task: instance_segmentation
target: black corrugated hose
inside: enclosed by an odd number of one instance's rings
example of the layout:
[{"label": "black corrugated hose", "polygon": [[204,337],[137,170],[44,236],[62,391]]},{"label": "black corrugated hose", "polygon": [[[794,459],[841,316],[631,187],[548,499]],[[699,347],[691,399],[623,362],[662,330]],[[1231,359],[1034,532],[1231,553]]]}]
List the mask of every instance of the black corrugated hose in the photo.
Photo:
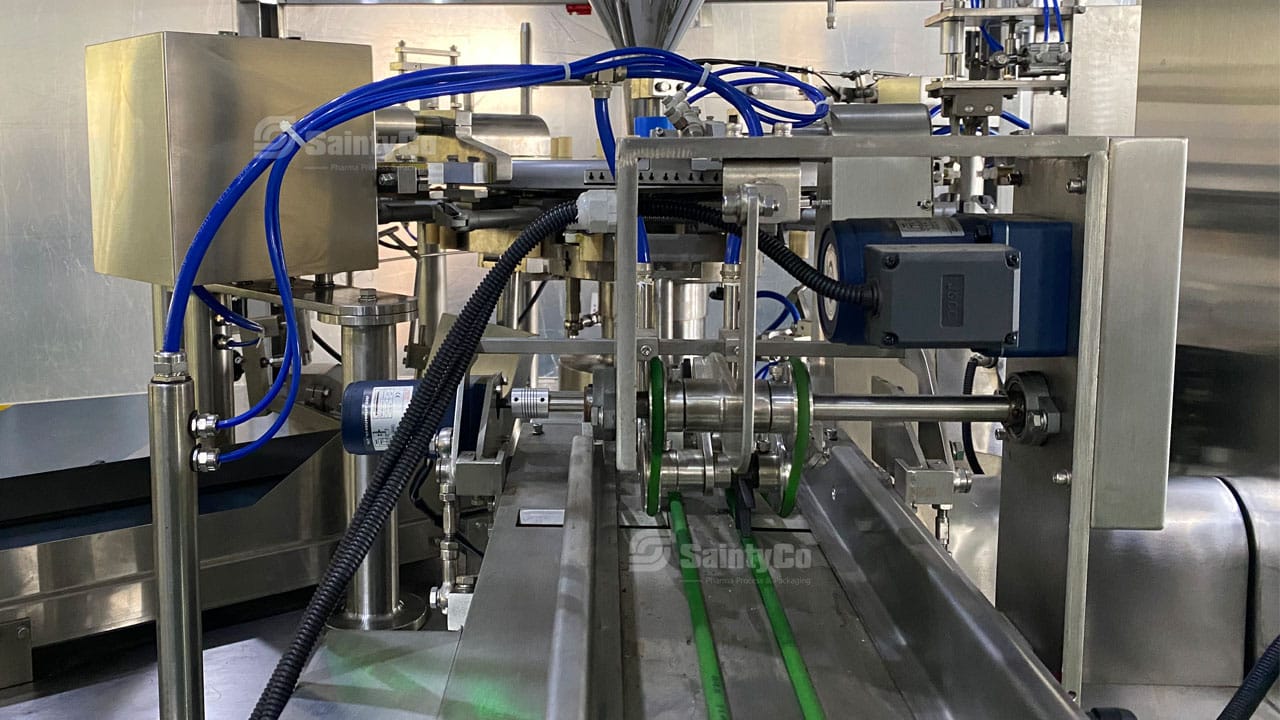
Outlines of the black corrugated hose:
[{"label": "black corrugated hose", "polygon": [[415,392],[389,446],[380,461],[370,488],[361,500],[325,572],[303,614],[295,635],[275,668],[250,717],[255,720],[278,718],[293,692],[301,672],[310,657],[329,618],[343,600],[347,586],[417,468],[430,451],[434,435],[477,348],[480,339],[504,287],[522,259],[546,236],[560,233],[578,217],[575,203],[562,203],[537,218],[526,227],[488,273],[465,306],[418,386],[424,391]]},{"label": "black corrugated hose", "polygon": [[[971,422],[962,422],[960,430],[963,450],[966,461],[974,475],[980,475],[984,474],[976,453],[974,446]],[[966,364],[962,382],[962,395],[972,395],[976,376],[976,371],[981,361],[978,355],[972,355]]]},{"label": "black corrugated hose", "polygon": [[[869,286],[845,284],[824,275],[819,270],[791,251],[779,237],[761,231],[758,240],[758,248],[768,257],[799,282],[823,297],[870,307],[875,306],[875,294]],[[639,205],[641,215],[647,218],[658,218],[691,221],[716,228],[726,232],[738,232],[737,227],[723,221],[720,211],[711,207],[690,202],[659,198],[641,198]]]},{"label": "black corrugated hose", "polygon": [[1218,718],[1218,720],[1245,720],[1252,717],[1270,689],[1280,677],[1280,636],[1277,636],[1259,658]]}]

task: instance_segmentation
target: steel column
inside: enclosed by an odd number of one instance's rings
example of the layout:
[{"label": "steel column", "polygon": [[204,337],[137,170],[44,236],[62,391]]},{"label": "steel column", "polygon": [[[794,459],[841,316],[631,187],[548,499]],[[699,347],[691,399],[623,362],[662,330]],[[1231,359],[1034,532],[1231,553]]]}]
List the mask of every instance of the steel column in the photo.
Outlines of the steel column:
[{"label": "steel column", "polygon": [[149,408],[153,531],[156,574],[156,624],[160,718],[167,720],[203,718],[203,680],[198,549],[197,545],[198,493],[196,474],[191,463],[195,443],[188,424],[195,409],[195,389],[187,370],[185,353],[156,352],[154,364],[155,373],[148,387]]}]

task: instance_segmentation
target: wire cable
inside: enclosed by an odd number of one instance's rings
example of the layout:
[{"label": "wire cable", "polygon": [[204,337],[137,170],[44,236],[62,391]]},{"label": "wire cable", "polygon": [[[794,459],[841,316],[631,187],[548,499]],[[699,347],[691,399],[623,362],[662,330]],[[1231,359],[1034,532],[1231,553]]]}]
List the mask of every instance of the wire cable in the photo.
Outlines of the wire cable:
[{"label": "wire cable", "polygon": [[339,364],[342,364],[343,360],[341,353],[326,342],[314,329],[311,333],[311,337],[314,343]]},{"label": "wire cable", "polygon": [[1267,693],[1280,677],[1280,636],[1276,636],[1256,662],[1219,716],[1217,720],[1246,720],[1252,717],[1265,698]]},{"label": "wire cable", "polygon": [[[960,428],[963,451],[967,463],[973,475],[981,475],[985,474],[976,453],[974,445],[971,422],[962,422]],[[967,362],[964,371],[962,383],[962,394],[967,395],[973,394],[976,372],[982,360],[976,355],[972,355]]]},{"label": "wire cable", "polygon": [[[793,323],[800,323],[802,316],[797,306],[786,296],[774,291],[768,290],[761,290],[756,293],[757,299],[766,299],[773,300],[782,304],[784,311],[783,317],[789,316]],[[780,327],[780,323],[776,322],[764,331],[769,332]]]},{"label": "wire cable", "polygon": [[194,286],[191,292],[216,314],[222,317],[225,322],[245,330],[260,334],[264,333],[263,326],[237,313],[222,303],[211,293],[202,286]]},{"label": "wire cable", "polygon": [[534,292],[519,315],[516,324],[517,328],[523,324],[535,306],[548,284],[548,280],[542,280]]}]

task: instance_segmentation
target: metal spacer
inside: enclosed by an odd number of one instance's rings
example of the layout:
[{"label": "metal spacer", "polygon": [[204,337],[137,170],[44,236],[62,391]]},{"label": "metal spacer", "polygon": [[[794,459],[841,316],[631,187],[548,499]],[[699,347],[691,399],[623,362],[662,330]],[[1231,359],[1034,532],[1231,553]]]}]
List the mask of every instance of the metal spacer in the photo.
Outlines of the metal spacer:
[{"label": "metal spacer", "polygon": [[1058,470],[1052,477],[1053,484],[1064,486],[1068,486],[1071,484],[1073,477],[1071,472],[1067,470]]},{"label": "metal spacer", "polygon": [[205,448],[197,445],[192,454],[192,465],[197,472],[212,472],[217,470],[220,465],[220,451],[216,448]]},{"label": "metal spacer", "polygon": [[188,366],[185,352],[181,351],[172,352],[158,351],[153,354],[153,379],[164,382],[185,379],[188,375]]}]

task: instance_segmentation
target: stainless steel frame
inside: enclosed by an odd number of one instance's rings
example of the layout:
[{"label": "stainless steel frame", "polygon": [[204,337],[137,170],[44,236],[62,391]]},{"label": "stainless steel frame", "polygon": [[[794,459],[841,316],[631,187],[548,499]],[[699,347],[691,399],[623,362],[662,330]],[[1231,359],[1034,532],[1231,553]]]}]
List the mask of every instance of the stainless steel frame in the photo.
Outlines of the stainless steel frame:
[{"label": "stainless steel frame", "polygon": [[[198,522],[201,564],[201,607],[219,607],[303,587],[316,582],[347,523],[340,474],[342,447],[336,436],[257,502],[241,509],[201,515]],[[38,647],[150,621],[155,618],[154,557],[150,524],[0,551],[0,621],[29,617],[33,645]],[[429,543],[435,528],[406,502],[400,528],[401,561],[406,564],[435,555]]]},{"label": "stainless steel frame", "polygon": [[[1051,666],[1061,664],[1064,686],[1079,693],[1082,677],[1089,532],[1092,527],[1151,528],[1162,524],[1167,467],[1186,141],[1173,139],[1114,139],[1066,136],[1062,137],[931,138],[857,137],[730,138],[658,140],[623,138],[617,150],[618,218],[617,257],[635,256],[640,159],[694,158],[819,161],[848,157],[1020,157],[1027,180],[1015,209],[1074,221],[1083,271],[1076,284],[1080,294],[1078,358],[1010,364],[1010,370],[1049,369],[1051,384],[1069,407],[1070,433],[1041,448],[1006,445],[1006,477],[1017,478],[1011,485],[1034,489],[1029,495],[1005,492],[1002,516],[1010,518],[1000,541],[1020,546],[1026,563],[1039,562],[1035,569],[1003,564],[1020,552],[1001,553],[1000,579],[1023,588],[997,591],[997,600]],[[636,366],[637,314],[624,312],[617,318],[617,397],[632,397],[638,388]],[[626,474],[636,472],[636,410],[628,403],[618,404],[616,466]],[[618,306],[636,308],[636,268],[632,263],[617,264]],[[1020,569],[1047,578],[1031,592]],[[1044,622],[1045,591],[1061,609]],[[1070,485],[1053,484],[1053,475],[1068,472]],[[1053,528],[1053,542],[1046,542],[1046,528]],[[1051,562],[1041,557],[1051,547]]]}]

